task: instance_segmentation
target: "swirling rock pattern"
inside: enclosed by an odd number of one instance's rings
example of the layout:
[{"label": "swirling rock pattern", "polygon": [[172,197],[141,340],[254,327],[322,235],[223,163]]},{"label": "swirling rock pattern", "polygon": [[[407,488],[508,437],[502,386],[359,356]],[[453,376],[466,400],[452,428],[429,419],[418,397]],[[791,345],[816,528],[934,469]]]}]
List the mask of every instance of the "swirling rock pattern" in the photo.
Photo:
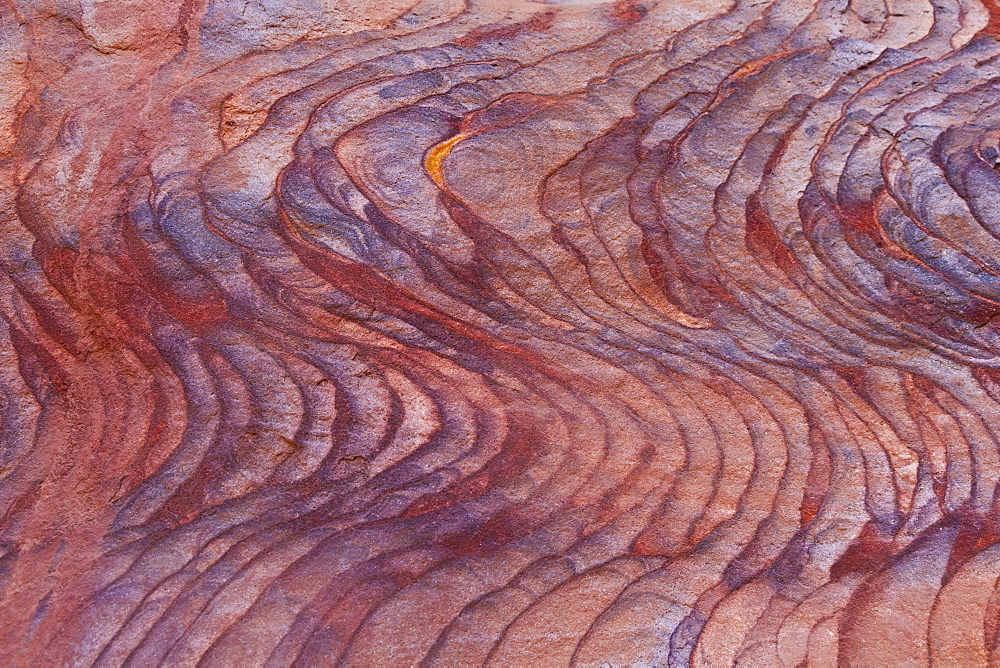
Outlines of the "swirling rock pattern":
[{"label": "swirling rock pattern", "polygon": [[1000,7],[991,0],[628,0],[611,3],[466,0],[3,0],[0,4],[0,640],[6,665],[407,666],[801,666],[986,665],[1000,660],[1000,96]]}]

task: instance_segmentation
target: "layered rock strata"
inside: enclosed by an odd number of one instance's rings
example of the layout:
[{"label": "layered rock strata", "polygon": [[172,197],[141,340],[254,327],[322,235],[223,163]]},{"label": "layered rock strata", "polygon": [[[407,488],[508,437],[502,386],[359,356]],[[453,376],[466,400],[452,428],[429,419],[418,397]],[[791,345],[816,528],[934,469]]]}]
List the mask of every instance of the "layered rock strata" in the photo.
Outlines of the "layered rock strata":
[{"label": "layered rock strata", "polygon": [[614,3],[490,0],[2,0],[0,19],[0,642],[8,665],[400,666],[533,665],[859,666],[980,665],[1000,661],[1000,402],[1000,8],[991,0],[624,0]]}]

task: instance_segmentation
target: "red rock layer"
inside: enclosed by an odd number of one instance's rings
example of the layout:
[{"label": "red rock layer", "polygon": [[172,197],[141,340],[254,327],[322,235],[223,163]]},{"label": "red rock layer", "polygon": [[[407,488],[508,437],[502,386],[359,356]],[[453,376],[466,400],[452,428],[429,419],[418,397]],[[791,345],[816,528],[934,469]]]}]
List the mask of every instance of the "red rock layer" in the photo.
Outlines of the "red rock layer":
[{"label": "red rock layer", "polygon": [[410,666],[509,665],[983,665],[1000,660],[1000,452],[1000,42],[1000,13],[991,0],[701,0],[600,3],[433,0],[3,0],[0,4],[0,640],[6,665]]}]

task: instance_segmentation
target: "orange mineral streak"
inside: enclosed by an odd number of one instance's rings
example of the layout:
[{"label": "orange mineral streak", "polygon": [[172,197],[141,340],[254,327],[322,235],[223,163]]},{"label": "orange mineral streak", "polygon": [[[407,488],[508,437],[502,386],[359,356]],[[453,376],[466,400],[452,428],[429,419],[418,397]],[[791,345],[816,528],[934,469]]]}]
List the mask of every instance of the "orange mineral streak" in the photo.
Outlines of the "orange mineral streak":
[{"label": "orange mineral streak", "polygon": [[449,191],[443,173],[442,164],[455,145],[470,136],[462,133],[460,133],[452,137],[431,147],[426,153],[424,157],[424,167],[427,173],[442,190]]}]

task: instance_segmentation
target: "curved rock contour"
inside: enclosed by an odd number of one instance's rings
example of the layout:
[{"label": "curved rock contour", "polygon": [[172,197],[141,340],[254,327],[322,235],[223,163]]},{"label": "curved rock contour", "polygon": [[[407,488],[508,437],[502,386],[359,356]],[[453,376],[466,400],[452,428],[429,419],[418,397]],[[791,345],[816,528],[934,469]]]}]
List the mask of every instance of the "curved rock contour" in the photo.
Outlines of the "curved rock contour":
[{"label": "curved rock contour", "polygon": [[991,0],[631,0],[610,2],[475,0],[2,0],[0,19],[0,640],[8,665],[403,666],[804,666],[986,665],[1000,660],[1000,44],[1000,7]]}]

